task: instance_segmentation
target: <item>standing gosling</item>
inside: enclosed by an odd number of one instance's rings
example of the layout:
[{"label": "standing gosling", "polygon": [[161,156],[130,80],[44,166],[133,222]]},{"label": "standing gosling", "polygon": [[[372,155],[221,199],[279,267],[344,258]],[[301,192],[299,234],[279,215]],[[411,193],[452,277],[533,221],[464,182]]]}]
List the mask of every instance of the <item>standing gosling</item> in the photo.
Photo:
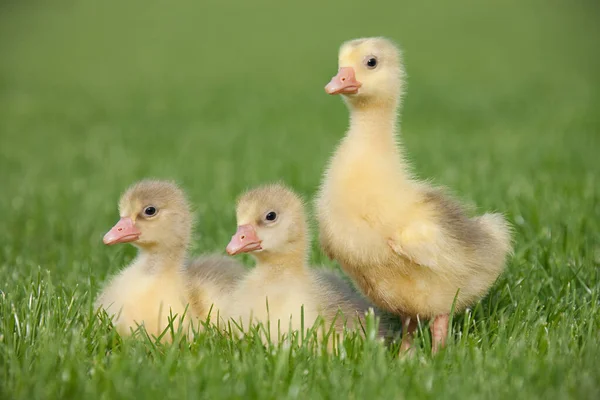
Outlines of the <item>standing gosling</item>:
[{"label": "standing gosling", "polygon": [[508,224],[501,214],[485,214],[471,219],[467,216],[462,205],[439,189],[414,179],[397,138],[397,117],[403,91],[404,70],[399,49],[390,41],[383,38],[366,38],[345,42],[339,50],[339,72],[324,89],[331,95],[341,94],[350,111],[350,127],[331,159],[324,176],[316,202],[321,244],[327,254],[337,260],[367,296],[381,308],[403,316],[403,351],[411,348],[411,336],[417,326],[417,319],[431,319],[433,353],[444,344],[448,327],[448,316],[456,296],[456,311],[462,311],[484,296],[504,268],[506,258],[512,249]]}]

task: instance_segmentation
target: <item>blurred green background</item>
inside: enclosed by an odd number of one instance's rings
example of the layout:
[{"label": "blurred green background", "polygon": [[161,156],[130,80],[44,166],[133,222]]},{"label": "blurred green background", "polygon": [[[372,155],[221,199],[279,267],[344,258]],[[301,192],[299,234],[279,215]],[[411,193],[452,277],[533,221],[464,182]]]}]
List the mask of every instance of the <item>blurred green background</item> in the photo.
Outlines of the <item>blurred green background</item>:
[{"label": "blurred green background", "polygon": [[[419,176],[450,187],[459,197],[483,210],[504,211],[515,227],[515,256],[487,301],[481,324],[509,323],[494,356],[515,362],[485,364],[498,378],[472,379],[472,393],[512,395],[524,384],[504,385],[511,375],[522,375],[531,394],[553,393],[586,396],[598,393],[597,374],[585,369],[597,351],[598,309],[599,222],[600,78],[600,7],[597,1],[372,1],[368,2],[184,1],[3,1],[0,5],[0,208],[0,288],[5,310],[24,320],[39,270],[48,289],[44,296],[70,295],[88,307],[106,277],[118,271],[135,253],[131,247],[103,248],[100,237],[116,221],[118,195],[133,181],[147,176],[174,179],[184,185],[197,209],[199,223],[194,252],[222,251],[234,229],[234,199],[242,190],[264,182],[282,179],[310,199],[318,186],[325,164],[347,126],[347,112],[340,99],[327,96],[322,89],[337,69],[337,49],[344,40],[381,34],[396,40],[403,49],[408,81],[402,116],[402,140]],[[0,334],[4,376],[6,393],[66,394],[59,383],[55,392],[45,392],[34,383],[49,378],[56,369],[39,367],[52,347],[41,339],[30,358],[11,352],[6,331]],[[356,378],[357,386],[343,389],[321,383],[333,379],[325,374],[303,384],[315,397],[355,393],[361,385],[371,394],[394,387],[413,378],[391,367],[389,374]],[[406,395],[424,393],[464,394],[451,377],[430,390],[419,378]],[[539,330],[549,336],[548,343],[564,343],[555,354],[539,353]],[[40,338],[55,337],[61,325],[59,321],[40,330]],[[512,352],[518,334],[526,351],[517,363]],[[418,373],[444,377],[444,363]],[[334,267],[314,244],[313,261]],[[470,334],[476,347],[482,344],[480,331]],[[547,332],[549,321],[557,324],[555,336]],[[463,379],[475,376],[468,368],[461,371]],[[563,376],[564,386],[552,376]],[[391,388],[385,395],[400,395]],[[71,332],[61,340],[74,340]],[[52,319],[53,309],[43,311]]]}]

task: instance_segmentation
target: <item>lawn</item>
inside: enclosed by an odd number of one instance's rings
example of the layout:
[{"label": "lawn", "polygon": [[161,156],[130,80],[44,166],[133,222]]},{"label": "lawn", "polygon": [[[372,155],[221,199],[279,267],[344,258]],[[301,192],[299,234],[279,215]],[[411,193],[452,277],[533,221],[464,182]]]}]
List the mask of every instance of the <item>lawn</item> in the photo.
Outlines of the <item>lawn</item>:
[{"label": "lawn", "polygon": [[[278,398],[322,399],[481,398],[533,399],[600,398],[600,91],[600,53],[598,49],[600,7],[591,0],[524,1],[384,2],[253,2],[235,1],[116,2],[66,1],[41,2],[7,0],[0,4],[0,221],[0,399],[85,398]],[[118,195],[131,183],[143,177],[173,178],[186,187],[199,219],[192,252],[222,252],[235,228],[234,200],[240,192],[255,185],[282,179],[310,200],[317,189],[324,166],[347,125],[347,111],[340,99],[326,95],[322,87],[336,71],[337,48],[344,39],[383,34],[397,41],[403,48],[409,83],[402,116],[402,140],[419,176],[450,187],[459,197],[479,210],[504,211],[514,227],[515,253],[488,296],[465,314],[454,317],[452,344],[435,357],[428,352],[426,328],[414,359],[398,360],[396,349],[360,339],[348,339],[341,353],[327,356],[310,345],[265,348],[252,338],[233,341],[209,328],[192,341],[163,346],[145,338],[123,339],[94,317],[93,301],[103,283],[136,255],[132,246],[105,247],[100,239],[116,220]],[[320,252],[314,239],[312,262],[338,268]]]}]

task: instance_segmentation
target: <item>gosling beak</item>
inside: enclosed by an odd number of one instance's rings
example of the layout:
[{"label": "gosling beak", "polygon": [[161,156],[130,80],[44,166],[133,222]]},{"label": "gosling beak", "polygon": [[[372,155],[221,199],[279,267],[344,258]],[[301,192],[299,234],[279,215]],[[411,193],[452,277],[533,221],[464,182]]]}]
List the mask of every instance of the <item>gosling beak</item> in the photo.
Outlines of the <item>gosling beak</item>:
[{"label": "gosling beak", "polygon": [[236,233],[232,237],[226,248],[227,253],[233,256],[242,253],[246,253],[262,249],[261,245],[261,241],[252,225],[248,224],[238,226]]},{"label": "gosling beak", "polygon": [[141,236],[141,232],[135,225],[132,219],[128,217],[122,217],[111,229],[110,231],[105,234],[103,240],[104,244],[109,245],[120,243],[125,243],[132,242],[136,240]]},{"label": "gosling beak", "polygon": [[325,87],[325,92],[331,95],[344,94],[356,94],[362,85],[359,81],[356,80],[354,69],[351,67],[341,67],[338,72]]}]

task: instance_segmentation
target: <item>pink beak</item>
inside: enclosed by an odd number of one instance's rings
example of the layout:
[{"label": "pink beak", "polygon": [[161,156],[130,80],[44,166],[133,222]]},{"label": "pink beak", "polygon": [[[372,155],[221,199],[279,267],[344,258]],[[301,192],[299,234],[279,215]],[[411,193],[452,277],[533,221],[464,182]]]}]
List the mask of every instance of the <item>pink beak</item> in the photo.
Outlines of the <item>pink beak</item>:
[{"label": "pink beak", "polygon": [[103,239],[104,244],[109,245],[120,243],[125,243],[132,242],[140,238],[141,233],[134,223],[132,219],[128,217],[122,217],[117,223],[116,225],[112,227],[110,231],[106,233]]},{"label": "pink beak", "polygon": [[361,83],[356,80],[354,69],[351,67],[341,67],[338,72],[325,87],[325,92],[331,95],[344,94],[356,94],[362,85]]},{"label": "pink beak", "polygon": [[227,253],[231,255],[236,255],[242,253],[246,253],[262,249],[261,245],[261,241],[252,225],[247,224],[238,226],[236,233],[232,237],[226,249]]}]

